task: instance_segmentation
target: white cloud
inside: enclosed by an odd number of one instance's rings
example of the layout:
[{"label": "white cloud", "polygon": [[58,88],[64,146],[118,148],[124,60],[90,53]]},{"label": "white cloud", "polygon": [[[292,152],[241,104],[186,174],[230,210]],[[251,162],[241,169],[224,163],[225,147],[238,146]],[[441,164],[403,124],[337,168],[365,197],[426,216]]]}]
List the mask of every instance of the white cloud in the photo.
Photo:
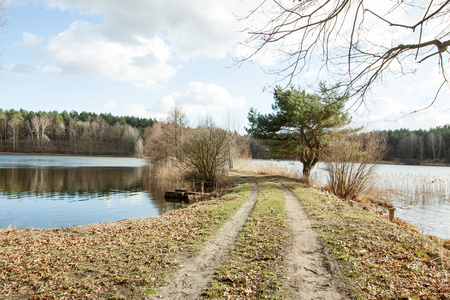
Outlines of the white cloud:
[{"label": "white cloud", "polygon": [[241,97],[232,97],[225,88],[214,84],[209,84],[201,82],[191,82],[187,90],[183,93],[175,92],[163,98],[156,106],[151,109],[154,118],[160,120],[164,120],[172,107],[176,104],[182,106],[183,110],[191,120],[201,116],[212,115],[216,118],[217,116],[245,108],[247,102],[245,98]]},{"label": "white cloud", "polygon": [[[412,130],[421,129],[427,129],[448,124],[448,120],[450,120],[450,110],[440,109],[433,106],[423,110],[422,110],[426,105],[413,105],[409,103],[401,103],[388,97],[378,97],[370,107],[370,111],[366,111],[359,114],[353,114],[353,123],[357,126],[365,126],[369,130],[374,130],[378,129],[382,130],[408,128]],[[415,111],[419,111],[412,114],[411,113]]]},{"label": "white cloud", "polygon": [[[441,71],[438,67],[433,65],[434,68],[428,68],[427,76],[417,77],[419,76],[414,77],[415,81],[408,83],[407,93],[421,93],[425,91],[430,91],[435,92],[438,90],[444,79],[441,73]],[[431,65],[430,62],[426,62],[423,64]]]},{"label": "white cloud", "polygon": [[216,1],[202,0],[180,1],[171,0],[161,1],[130,0],[125,3],[121,0],[45,0],[46,4],[51,7],[56,7],[62,10],[76,10],[86,14],[102,15],[106,21],[101,26],[102,35],[109,40],[115,40],[124,43],[132,43],[133,36],[142,36],[148,39],[154,38],[164,32],[165,38],[169,41],[176,56],[186,60],[202,55],[213,58],[223,58],[237,40],[238,32],[238,25],[233,14],[236,7],[243,7],[239,0],[227,1]]},{"label": "white cloud", "polygon": [[134,116],[136,116],[142,118],[153,118],[153,115],[144,104],[127,104],[122,106],[123,111],[123,115]]},{"label": "white cloud", "polygon": [[[42,72],[85,75],[117,81],[128,81],[139,87],[154,89],[166,84],[179,70],[182,62],[201,56],[214,59],[224,58],[230,52],[239,38],[238,23],[233,13],[237,6],[242,6],[239,0],[221,2],[205,0],[179,1],[172,0],[160,1],[131,0],[126,2],[119,0],[40,0],[46,7],[75,11],[83,14],[100,16],[105,20],[101,24],[93,25],[87,21],[74,21],[69,28],[64,29],[56,36],[48,37],[48,43],[41,46],[35,53],[35,62]],[[36,47],[42,43],[42,37],[25,32],[23,41],[17,43],[16,47]],[[25,0],[15,5],[37,4],[38,0]]]},{"label": "white cloud", "polygon": [[163,40],[157,37],[150,39],[136,36],[134,45],[116,42],[104,38],[96,27],[85,21],[78,21],[73,23],[69,29],[51,38],[48,44],[40,48],[35,54],[42,62],[50,62],[43,67],[52,70],[60,70],[60,73],[86,75],[102,78],[106,78],[116,81],[128,81],[138,86],[146,88],[156,88],[160,85],[165,83],[176,74],[180,66],[173,66],[168,63],[172,55],[170,49]]},{"label": "white cloud", "polygon": [[15,62],[7,65],[7,68],[12,72],[21,75],[31,76],[35,76],[38,73],[39,69],[39,65],[33,61],[28,61],[24,62]]},{"label": "white cloud", "polygon": [[37,46],[41,44],[43,40],[43,37],[31,33],[25,32],[22,34],[23,38],[21,42],[17,42],[16,41],[15,46],[20,49],[32,48]]}]

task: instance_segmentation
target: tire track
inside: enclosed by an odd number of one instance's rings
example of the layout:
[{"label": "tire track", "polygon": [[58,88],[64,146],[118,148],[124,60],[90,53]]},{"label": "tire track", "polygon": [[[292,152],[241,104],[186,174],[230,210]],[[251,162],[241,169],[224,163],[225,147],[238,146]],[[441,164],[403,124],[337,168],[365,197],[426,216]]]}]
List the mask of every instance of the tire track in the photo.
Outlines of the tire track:
[{"label": "tire track", "polygon": [[151,299],[195,299],[199,298],[202,292],[207,286],[217,268],[221,266],[225,261],[226,256],[232,248],[238,234],[245,224],[257,201],[258,189],[255,182],[249,181],[252,187],[249,198],[236,213],[233,218],[224,224],[215,238],[204,247],[199,254],[185,262],[181,268],[173,276],[169,278],[167,284],[157,290],[157,294],[152,296]]},{"label": "tire track", "polygon": [[285,263],[287,279],[285,283],[286,299],[346,299],[336,289],[328,258],[320,242],[316,233],[312,228],[311,223],[304,211],[299,201],[294,194],[280,183],[277,184],[283,192],[286,200],[285,206],[291,233],[291,241],[286,250]]}]

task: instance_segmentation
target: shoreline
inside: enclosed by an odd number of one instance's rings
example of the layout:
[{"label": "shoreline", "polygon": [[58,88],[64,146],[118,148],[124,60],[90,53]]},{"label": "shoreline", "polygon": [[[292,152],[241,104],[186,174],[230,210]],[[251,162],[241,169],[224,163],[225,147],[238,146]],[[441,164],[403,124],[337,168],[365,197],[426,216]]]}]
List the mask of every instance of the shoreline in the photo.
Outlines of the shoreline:
[{"label": "shoreline", "polygon": [[[248,181],[256,182],[261,205],[263,216],[256,217],[248,232],[244,232],[235,252],[231,252],[230,262],[219,268],[212,285],[205,287],[212,297],[226,298],[224,292],[241,299],[250,293],[249,268],[272,276],[254,275],[251,292],[258,298],[268,298],[287,295],[280,287],[294,277],[283,268],[284,254],[290,239],[280,234],[290,234],[275,220],[287,220],[281,212],[274,213],[275,206],[270,201],[277,201],[282,205],[284,198],[275,183],[279,182],[293,193],[306,212],[314,230],[318,233],[326,258],[337,270],[334,276],[346,285],[340,291],[349,298],[354,299],[405,297],[415,297],[421,294],[426,298],[436,299],[450,292],[450,251],[444,248],[441,241],[419,233],[396,217],[394,222],[389,222],[386,215],[377,214],[360,203],[346,201],[303,185],[296,180],[275,176],[265,176],[239,172],[232,175],[237,185],[221,197],[156,217],[52,229],[2,229],[0,239],[4,260],[0,260],[0,277],[4,281],[0,288],[0,295],[9,299],[62,297],[80,298],[88,294],[95,298],[114,299],[139,299],[157,296],[160,290],[174,273],[191,258],[197,256],[209,241],[213,240],[226,220],[230,219],[252,192]],[[241,249],[251,246],[274,246],[270,248],[253,248],[246,252]],[[255,234],[255,225],[262,229]]]},{"label": "shoreline", "polygon": [[450,163],[435,163],[426,161],[422,161],[422,163],[416,164],[411,164],[399,161],[384,161],[384,160],[380,162],[380,164],[389,165],[395,165],[414,166],[427,166],[446,167],[450,167]]},{"label": "shoreline", "polygon": [[42,156],[66,156],[85,157],[108,157],[127,158],[134,158],[141,159],[136,156],[130,156],[104,155],[95,155],[75,154],[55,153],[25,153],[19,152],[21,153],[15,152],[0,152],[0,155],[23,155]]}]

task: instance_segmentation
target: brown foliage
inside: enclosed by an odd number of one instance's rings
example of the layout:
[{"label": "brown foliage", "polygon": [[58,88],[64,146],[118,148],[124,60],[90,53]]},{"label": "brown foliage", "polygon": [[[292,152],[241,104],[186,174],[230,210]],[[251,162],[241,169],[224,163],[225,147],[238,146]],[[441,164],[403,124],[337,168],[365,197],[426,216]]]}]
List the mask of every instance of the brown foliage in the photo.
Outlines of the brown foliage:
[{"label": "brown foliage", "polygon": [[228,136],[227,132],[210,124],[207,124],[192,131],[188,138],[183,143],[181,147],[182,151],[182,160],[179,162],[186,173],[185,175],[187,179],[204,180],[214,182],[218,176],[224,169],[227,159],[227,151]]},{"label": "brown foliage", "polygon": [[329,176],[328,183],[332,192],[336,195],[343,198],[354,198],[366,189],[374,173],[377,164],[381,161],[383,148],[379,138],[373,134],[348,134],[335,133],[331,138],[331,142],[326,152],[325,168]]}]

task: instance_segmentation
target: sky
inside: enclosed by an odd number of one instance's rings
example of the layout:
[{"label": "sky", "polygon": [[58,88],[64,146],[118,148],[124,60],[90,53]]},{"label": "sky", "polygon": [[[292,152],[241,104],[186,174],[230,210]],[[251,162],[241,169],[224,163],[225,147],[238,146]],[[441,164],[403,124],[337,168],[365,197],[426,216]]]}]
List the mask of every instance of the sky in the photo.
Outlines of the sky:
[{"label": "sky", "polygon": [[[194,127],[203,116],[210,115],[220,126],[231,120],[241,133],[247,125],[247,114],[252,106],[262,113],[270,113],[273,101],[271,86],[280,78],[264,71],[276,65],[277,61],[271,52],[263,53],[252,61],[236,63],[241,54],[249,50],[241,44],[248,38],[245,21],[238,21],[237,16],[245,15],[258,4],[259,0],[234,0],[220,1],[198,0],[181,1],[167,0],[7,0],[8,23],[0,29],[0,109],[25,109],[31,111],[82,111],[151,118],[163,121],[174,104],[181,105]],[[382,130],[403,128],[424,129],[450,124],[450,94],[447,89],[443,90],[433,107],[410,116],[405,116],[408,112],[426,107],[440,83],[438,71],[433,64],[422,77],[395,77],[388,84],[375,87],[365,104],[356,111],[349,110],[354,126],[364,126],[369,130]],[[298,80],[299,84],[314,76],[314,66]]]}]

